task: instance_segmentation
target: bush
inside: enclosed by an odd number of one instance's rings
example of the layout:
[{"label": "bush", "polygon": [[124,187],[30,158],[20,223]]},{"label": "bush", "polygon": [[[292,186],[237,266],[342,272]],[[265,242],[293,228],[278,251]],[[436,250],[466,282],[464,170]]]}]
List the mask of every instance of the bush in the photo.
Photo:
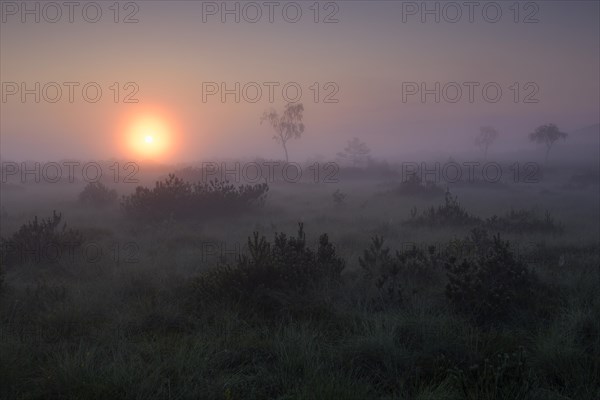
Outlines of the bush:
[{"label": "bush", "polygon": [[475,245],[475,251],[472,256],[463,258],[462,262],[458,262],[453,256],[445,265],[449,282],[446,287],[446,296],[455,308],[480,323],[499,321],[510,315],[512,311],[528,307],[532,301],[537,280],[536,276],[510,251],[510,242],[501,240],[499,235],[489,238],[486,231],[474,230],[468,241]]},{"label": "bush", "polygon": [[434,208],[433,206],[428,209],[423,211],[421,215],[417,215],[417,209],[413,208],[411,211],[411,218],[404,224],[416,226],[455,226],[474,225],[480,223],[480,218],[471,215],[458,203],[457,196],[453,196],[448,189],[445,195],[445,204]]},{"label": "bush", "polygon": [[83,237],[79,231],[71,229],[67,229],[67,224],[63,223],[61,229],[62,215],[53,210],[53,217],[39,221],[37,216],[31,221],[21,226],[19,230],[12,235],[9,239],[0,238],[0,258],[4,264],[8,267],[25,264],[29,262],[34,262],[43,264],[56,262],[61,257],[55,257],[82,245]]},{"label": "bush", "polygon": [[430,284],[434,277],[435,267],[437,260],[434,246],[430,246],[426,252],[414,246],[410,249],[402,251],[396,251],[395,256],[390,255],[390,248],[383,246],[384,239],[375,235],[369,248],[363,252],[363,257],[359,257],[359,263],[363,270],[365,283],[371,287],[366,290],[372,293],[374,288],[375,295],[368,293],[370,305],[378,309],[390,306],[399,306],[405,299],[404,290],[410,286],[414,291],[420,286]]},{"label": "bush", "polygon": [[509,232],[540,232],[563,233],[564,229],[563,224],[555,222],[549,211],[545,211],[544,219],[539,218],[534,210],[512,210],[504,216],[500,217],[495,215],[484,222],[484,226],[488,229]]},{"label": "bush", "polygon": [[427,181],[423,182],[421,178],[417,175],[411,175],[405,180],[403,180],[394,192],[401,195],[409,195],[432,196],[436,196],[440,195],[444,192],[442,188],[438,186],[435,182]]},{"label": "bush", "polygon": [[210,215],[239,213],[264,204],[269,187],[267,183],[252,185],[241,185],[236,187],[232,184],[215,180],[205,183],[191,184],[171,174],[166,180],[157,182],[153,189],[140,186],[136,188],[135,194],[123,198],[122,207],[127,215],[136,218],[157,220],[170,218],[183,219],[194,217],[206,217]]},{"label": "bush", "polygon": [[504,399],[523,400],[532,398],[534,381],[529,368],[525,350],[521,347],[518,351],[500,353],[490,359],[486,358],[479,364],[472,365],[467,369],[454,368],[449,371],[453,382],[464,399],[472,400],[487,399]]},{"label": "bush", "polygon": [[416,206],[411,211],[411,217],[403,224],[414,226],[427,226],[431,227],[444,226],[477,226],[483,229],[487,229],[495,231],[512,232],[548,232],[559,234],[563,232],[564,228],[562,224],[555,221],[550,212],[546,210],[544,219],[539,218],[534,210],[512,210],[503,216],[499,216],[495,215],[485,220],[470,214],[460,205],[456,196],[447,191],[445,197],[445,204],[437,207],[431,207],[425,210],[419,216]]},{"label": "bush", "polygon": [[116,191],[108,189],[105,185],[99,182],[91,182],[86,185],[83,191],[79,195],[79,201],[81,204],[88,205],[96,207],[104,207],[112,205],[116,203],[118,196]]},{"label": "bush", "polygon": [[249,255],[242,255],[235,265],[222,265],[210,270],[195,280],[193,285],[201,304],[205,305],[227,303],[248,307],[262,314],[279,314],[287,312],[292,308],[307,301],[312,290],[323,284],[340,282],[341,273],[345,266],[344,260],[337,256],[335,248],[329,241],[327,234],[320,235],[318,249],[315,251],[307,247],[302,223],[299,223],[298,237],[287,237],[283,232],[276,235],[273,243],[269,243],[264,237],[255,232],[252,238],[248,238]]},{"label": "bush", "polygon": [[402,286],[400,280],[400,264],[391,256],[389,247],[383,247],[384,239],[376,235],[372,240],[370,247],[363,252],[363,257],[359,257],[359,264],[363,268],[365,283],[371,287],[366,290],[371,293],[374,286],[375,290],[375,295],[367,294],[370,305],[378,309],[388,305],[400,305],[403,300]]}]

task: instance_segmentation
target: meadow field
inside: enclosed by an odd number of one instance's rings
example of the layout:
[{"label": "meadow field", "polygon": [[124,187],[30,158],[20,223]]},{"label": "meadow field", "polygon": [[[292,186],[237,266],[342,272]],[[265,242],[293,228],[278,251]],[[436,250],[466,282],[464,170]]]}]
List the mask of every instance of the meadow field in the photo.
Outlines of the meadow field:
[{"label": "meadow field", "polygon": [[[600,398],[600,254],[598,165],[567,164],[539,168],[535,180],[524,182],[506,173],[497,183],[478,179],[450,182],[439,180],[430,185],[403,176],[399,165],[374,162],[361,168],[341,167],[330,182],[310,176],[294,181],[277,179],[248,185],[245,190],[185,185],[202,179],[199,167],[140,166],[137,182],[38,182],[2,180],[2,285],[0,289],[0,398],[7,399],[484,399],[594,400]],[[183,178],[169,181],[170,172]]]}]

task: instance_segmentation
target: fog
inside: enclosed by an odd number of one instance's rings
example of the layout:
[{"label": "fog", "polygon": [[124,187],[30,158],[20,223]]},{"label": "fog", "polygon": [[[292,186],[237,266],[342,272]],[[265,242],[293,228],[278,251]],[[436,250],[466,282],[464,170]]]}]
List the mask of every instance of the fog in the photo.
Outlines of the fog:
[{"label": "fog", "polygon": [[343,1],[261,2],[159,1],[140,2],[0,2],[0,398],[11,399],[524,399],[600,399],[600,186],[600,3],[594,1],[480,2]]}]

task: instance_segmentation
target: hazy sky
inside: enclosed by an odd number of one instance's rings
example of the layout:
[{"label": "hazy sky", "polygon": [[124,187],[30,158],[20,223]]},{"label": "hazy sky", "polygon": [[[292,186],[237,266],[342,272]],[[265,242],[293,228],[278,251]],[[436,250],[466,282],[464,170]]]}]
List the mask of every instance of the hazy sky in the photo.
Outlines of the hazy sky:
[{"label": "hazy sky", "polygon": [[[295,86],[302,89],[306,129],[303,139],[290,143],[290,156],[301,160],[316,153],[329,156],[344,147],[346,141],[356,135],[368,143],[375,154],[386,157],[427,148],[446,150],[472,148],[471,139],[482,125],[494,125],[503,135],[497,146],[504,149],[532,146],[523,138],[538,125],[554,121],[565,132],[599,122],[600,105],[600,13],[598,1],[549,1],[527,2],[480,2],[473,6],[472,22],[465,2],[443,2],[359,1],[315,2],[178,2],[156,1],[122,2],[117,16],[113,1],[92,3],[84,1],[73,7],[71,23],[68,7],[61,1],[47,7],[45,2],[2,2],[0,73],[3,100],[0,104],[1,156],[6,159],[123,158],[156,157],[163,161],[191,161],[215,157],[282,157],[269,127],[258,123],[262,113],[272,107],[280,111],[287,102],[281,88],[288,83],[288,99],[295,97]],[[239,81],[239,104],[231,93],[222,101],[220,93],[203,98],[203,90],[210,81],[234,90]],[[422,102],[421,93],[410,94],[413,89],[434,88],[439,81],[440,102],[435,104],[435,93],[428,94]],[[270,104],[267,82],[273,82],[274,102]],[[152,136],[156,143],[143,143],[139,136]],[[138,89],[132,98],[139,103],[125,103],[125,97]],[[421,15],[422,11],[439,9],[439,23],[434,13]],[[148,150],[168,142],[168,147],[155,152]],[[238,8],[240,23],[234,14],[220,14]],[[255,103],[256,87],[262,88],[262,96]],[[323,103],[329,94],[338,103]],[[103,93],[94,103],[97,86]],[[503,92],[494,103],[498,86]],[[123,23],[127,16],[139,22]],[[73,89],[73,102],[69,102],[69,88]],[[22,102],[22,89],[30,89]],[[469,86],[473,89],[473,102],[469,98]],[[293,23],[299,8],[303,14]],[[82,89],[87,84],[87,101]],[[270,23],[269,6],[274,12]],[[99,9],[102,15],[93,23]]]}]

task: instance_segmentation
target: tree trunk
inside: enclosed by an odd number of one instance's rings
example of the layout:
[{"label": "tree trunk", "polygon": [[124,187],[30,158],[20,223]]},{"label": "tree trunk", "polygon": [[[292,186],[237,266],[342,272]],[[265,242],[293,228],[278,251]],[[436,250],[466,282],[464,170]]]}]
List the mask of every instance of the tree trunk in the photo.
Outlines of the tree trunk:
[{"label": "tree trunk", "polygon": [[553,145],[549,145],[548,147],[547,145],[547,148],[545,156],[545,163],[547,166],[548,162],[548,159],[550,150],[552,146]]},{"label": "tree trunk", "polygon": [[286,145],[284,141],[282,141],[282,146],[284,150],[285,154],[286,163],[290,162],[289,161],[288,152]]}]

